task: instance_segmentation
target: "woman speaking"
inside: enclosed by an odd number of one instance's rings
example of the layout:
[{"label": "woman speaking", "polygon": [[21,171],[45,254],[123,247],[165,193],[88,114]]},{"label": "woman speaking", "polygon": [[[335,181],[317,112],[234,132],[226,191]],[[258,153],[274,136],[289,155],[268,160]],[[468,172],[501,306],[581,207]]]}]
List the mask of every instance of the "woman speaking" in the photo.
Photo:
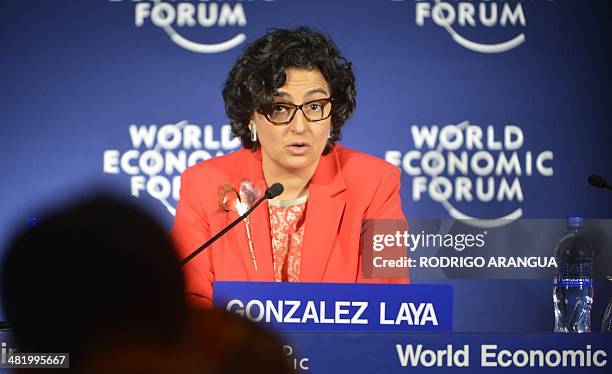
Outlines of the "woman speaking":
[{"label": "woman speaking", "polygon": [[171,235],[182,259],[242,214],[275,182],[285,186],[282,194],[262,204],[251,215],[191,261],[184,267],[188,297],[193,304],[207,306],[212,302],[212,282],[216,280],[247,281],[331,282],[390,282],[386,280],[365,279],[361,272],[360,237],[363,219],[404,219],[399,193],[400,171],[386,161],[337,145],[343,126],[355,109],[355,81],[350,62],[343,57],[327,35],[305,28],[272,31],[248,45],[230,72],[223,90],[226,111],[234,134],[240,138],[243,148],[227,155],[204,161],[187,169],[181,177],[181,192]]}]

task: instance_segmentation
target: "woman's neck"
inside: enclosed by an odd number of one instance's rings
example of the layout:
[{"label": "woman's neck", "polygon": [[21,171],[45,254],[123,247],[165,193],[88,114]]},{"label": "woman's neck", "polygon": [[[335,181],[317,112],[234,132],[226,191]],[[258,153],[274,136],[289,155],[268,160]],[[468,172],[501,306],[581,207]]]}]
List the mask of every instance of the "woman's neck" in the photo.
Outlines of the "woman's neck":
[{"label": "woman's neck", "polygon": [[276,199],[283,200],[293,200],[308,194],[308,186],[317,166],[317,162],[304,169],[296,170],[288,170],[280,167],[271,162],[268,162],[264,156],[262,162],[264,177],[267,185],[270,185],[274,183],[281,183],[284,188],[283,193]]}]

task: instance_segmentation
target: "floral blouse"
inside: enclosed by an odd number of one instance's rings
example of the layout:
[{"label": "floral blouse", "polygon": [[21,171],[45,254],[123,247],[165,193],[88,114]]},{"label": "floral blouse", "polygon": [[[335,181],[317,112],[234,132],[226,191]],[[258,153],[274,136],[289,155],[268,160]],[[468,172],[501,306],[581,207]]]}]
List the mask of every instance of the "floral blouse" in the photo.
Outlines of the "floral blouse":
[{"label": "floral blouse", "polygon": [[304,235],[304,226],[307,200],[308,196],[304,196],[294,200],[279,201],[271,200],[268,201],[272,242],[272,249],[275,280],[278,282],[282,281],[299,282],[300,278],[300,266],[301,252]]}]

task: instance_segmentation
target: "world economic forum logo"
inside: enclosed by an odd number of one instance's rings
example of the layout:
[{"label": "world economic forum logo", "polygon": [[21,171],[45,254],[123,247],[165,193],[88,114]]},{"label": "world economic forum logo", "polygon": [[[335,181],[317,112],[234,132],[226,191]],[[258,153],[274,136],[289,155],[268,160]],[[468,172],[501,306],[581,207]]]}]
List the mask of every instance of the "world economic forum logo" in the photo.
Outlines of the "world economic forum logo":
[{"label": "world economic forum logo", "polygon": [[444,28],[455,42],[463,47],[476,52],[489,54],[506,52],[516,48],[526,41],[526,35],[521,31],[505,40],[493,43],[485,43],[470,39],[461,33],[468,29],[484,29],[489,30],[494,27],[504,28],[509,27],[520,30],[526,26],[526,19],[522,1],[445,1],[435,0],[433,1],[417,1],[415,5],[415,22],[417,26],[422,27],[431,22],[436,25]]},{"label": "world economic forum logo", "polygon": [[[223,52],[236,47],[246,40],[246,35],[242,32],[238,32],[224,41],[216,43],[205,43],[186,36],[180,31],[198,28],[207,29],[214,27],[224,28],[229,27],[245,27],[247,23],[247,18],[243,1],[203,1],[185,0],[181,1],[171,0],[131,0],[134,4],[134,25],[139,28],[147,24],[151,24],[162,29],[176,45],[192,52],[209,54]],[[126,2],[129,0],[109,0],[113,2]]]},{"label": "world economic forum logo", "polygon": [[[415,148],[404,153],[398,150],[387,150],[384,157],[387,161],[399,167],[411,178],[411,201],[418,202],[426,197],[441,204],[453,219],[464,220],[469,224],[483,228],[492,228],[502,226],[522,217],[524,210],[520,207],[525,199],[523,183],[533,177],[552,177],[554,173],[553,165],[554,153],[550,150],[524,149],[525,141],[525,133],[519,125],[506,124],[500,132],[500,127],[475,125],[466,120],[458,124],[423,126],[413,125],[410,129]],[[518,205],[514,210],[493,218],[483,218],[465,210],[475,210],[472,205],[477,203],[492,204],[499,203],[499,208],[514,204]]]},{"label": "world economic forum logo", "polygon": [[174,215],[179,197],[180,185],[180,176],[185,169],[201,161],[226,154],[240,147],[240,139],[233,136],[230,125],[226,124],[219,126],[208,124],[200,126],[185,120],[175,123],[169,123],[161,125],[153,124],[133,124],[128,127],[130,142],[130,147],[126,149],[113,148],[103,151],[103,174],[118,175],[122,174],[129,177],[129,188],[131,196],[138,198],[145,194],[159,201],[170,214]]}]

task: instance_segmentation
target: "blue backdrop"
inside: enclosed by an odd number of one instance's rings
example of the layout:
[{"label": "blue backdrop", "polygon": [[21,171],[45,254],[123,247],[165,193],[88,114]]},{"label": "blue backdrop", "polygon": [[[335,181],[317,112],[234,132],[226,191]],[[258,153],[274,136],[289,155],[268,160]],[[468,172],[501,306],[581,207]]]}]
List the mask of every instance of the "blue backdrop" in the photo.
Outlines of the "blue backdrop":
[{"label": "blue backdrop", "polygon": [[[326,1],[253,0],[249,1],[6,0],[1,3],[0,38],[2,53],[0,60],[2,144],[0,151],[3,181],[0,185],[0,249],[5,247],[13,231],[52,204],[62,204],[100,184],[136,201],[170,226],[178,192],[177,178],[184,165],[235,149],[237,143],[229,137],[220,92],[227,73],[243,47],[270,28],[310,26],[330,34],[344,54],[353,62],[358,87],[358,109],[343,130],[342,144],[389,160],[402,168],[402,198],[407,218],[457,218],[466,216],[482,219],[503,217],[562,218],[574,213],[591,218],[612,218],[612,195],[588,186],[585,179],[592,173],[612,178],[610,137],[611,31],[605,1],[536,0],[530,1],[414,1],[410,0]],[[547,311],[553,304],[546,299]]]}]

